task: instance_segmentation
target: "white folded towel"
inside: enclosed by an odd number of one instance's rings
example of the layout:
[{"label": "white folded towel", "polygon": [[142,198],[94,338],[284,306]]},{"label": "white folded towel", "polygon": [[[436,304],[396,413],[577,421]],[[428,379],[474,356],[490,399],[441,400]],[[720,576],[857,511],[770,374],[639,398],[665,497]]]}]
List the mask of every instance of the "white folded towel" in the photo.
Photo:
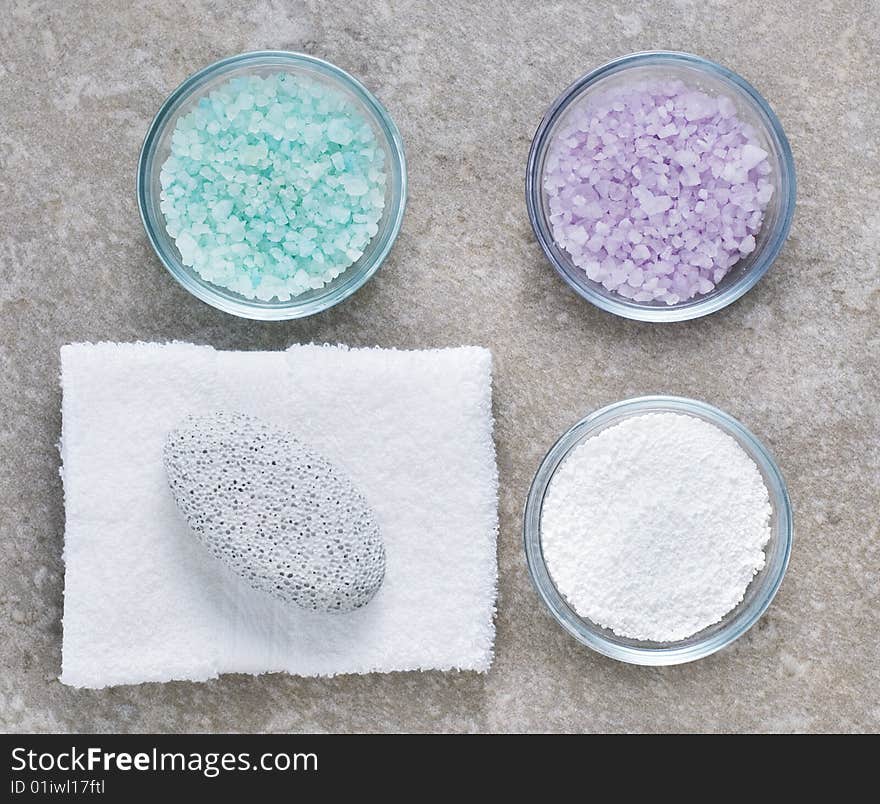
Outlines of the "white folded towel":
[{"label": "white folded towel", "polygon": [[[257,673],[280,671],[308,675],[438,669],[487,670],[492,662],[496,576],[497,474],[492,437],[490,352],[475,347],[422,351],[295,346],[285,352],[219,352],[208,346],[104,343],[67,345],[61,349],[63,397],[62,468],[66,513],[62,683],[82,688],[178,679],[203,680],[228,672]],[[387,553],[386,578],[374,600],[349,614],[316,613],[298,609],[251,588],[207,552],[190,531],[167,486],[162,455],[165,434],[188,414],[218,411],[241,411],[286,428],[346,471],[366,497],[378,518]]]}]

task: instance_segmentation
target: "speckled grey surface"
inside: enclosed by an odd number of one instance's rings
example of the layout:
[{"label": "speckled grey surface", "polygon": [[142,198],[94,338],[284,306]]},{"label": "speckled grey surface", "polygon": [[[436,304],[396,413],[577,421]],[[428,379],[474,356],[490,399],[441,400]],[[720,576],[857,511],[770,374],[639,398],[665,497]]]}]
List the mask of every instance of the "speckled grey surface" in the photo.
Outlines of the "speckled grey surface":
[{"label": "speckled grey surface", "polygon": [[[880,186],[876,76],[880,73],[877,2],[831,2],[477,3],[174,2],[7,2],[0,40],[0,444],[0,728],[7,731],[182,730],[880,730],[880,408],[880,269]],[[411,348],[476,343],[494,350],[501,521],[497,660],[489,675],[416,673],[323,679],[227,676],[215,681],[78,691],[59,685],[63,568],[63,507],[56,446],[60,427],[57,349],[66,341],[184,339],[228,349],[276,349],[311,340]],[[655,326],[618,320],[580,301],[553,273],[533,239],[523,204],[523,168],[531,136],[546,106],[571,79],[616,55],[649,48],[686,49],[722,62],[754,82],[775,108],[792,142],[799,174],[799,204],[790,239],[773,271],[746,298],[708,319],[679,325]],[[237,320],[196,301],[172,281],[147,247],[134,200],[134,167],[145,128],[166,94],[190,73],[221,56],[266,47],[308,51],[354,72],[385,102],[406,139],[412,192],[403,231],[385,267],[354,297],[333,311],[296,323],[260,324]],[[775,453],[789,484],[796,515],[796,540],[788,576],[766,617],[734,646],[697,664],[664,669],[628,667],[592,654],[568,638],[542,610],[528,580],[520,542],[519,514],[536,464],[558,434],[581,415],[611,401],[648,392],[670,392],[708,400],[742,419]]]}]

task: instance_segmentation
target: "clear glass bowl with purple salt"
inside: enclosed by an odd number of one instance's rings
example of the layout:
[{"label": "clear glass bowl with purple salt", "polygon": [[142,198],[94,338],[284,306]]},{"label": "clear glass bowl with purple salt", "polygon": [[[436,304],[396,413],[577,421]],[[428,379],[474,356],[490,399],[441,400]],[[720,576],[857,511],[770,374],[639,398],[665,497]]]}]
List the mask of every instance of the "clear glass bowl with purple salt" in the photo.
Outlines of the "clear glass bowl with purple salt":
[{"label": "clear glass bowl with purple salt", "polygon": [[776,115],[760,94],[743,78],[719,64],[685,53],[658,51],[628,55],[608,63],[574,82],[552,105],[537,130],[528,156],[526,198],[530,220],[543,251],[564,280],[581,296],[605,311],[632,319],[659,322],[688,320],[712,313],[737,300],[758,282],[776,259],[787,236],[794,213],[796,182],[791,148]]}]

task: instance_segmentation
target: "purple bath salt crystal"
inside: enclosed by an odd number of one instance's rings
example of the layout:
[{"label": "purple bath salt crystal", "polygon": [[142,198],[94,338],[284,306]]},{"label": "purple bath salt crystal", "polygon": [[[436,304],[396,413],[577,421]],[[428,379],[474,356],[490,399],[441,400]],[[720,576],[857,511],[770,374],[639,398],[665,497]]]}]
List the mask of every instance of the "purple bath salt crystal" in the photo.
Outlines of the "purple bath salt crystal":
[{"label": "purple bath salt crystal", "polygon": [[739,260],[758,249],[756,240],[773,193],[769,155],[752,127],[738,118],[735,102],[725,96],[713,97],[678,80],[644,80],[573,103],[550,145],[543,178],[554,239],[589,279],[636,302],[675,304],[712,291]]}]

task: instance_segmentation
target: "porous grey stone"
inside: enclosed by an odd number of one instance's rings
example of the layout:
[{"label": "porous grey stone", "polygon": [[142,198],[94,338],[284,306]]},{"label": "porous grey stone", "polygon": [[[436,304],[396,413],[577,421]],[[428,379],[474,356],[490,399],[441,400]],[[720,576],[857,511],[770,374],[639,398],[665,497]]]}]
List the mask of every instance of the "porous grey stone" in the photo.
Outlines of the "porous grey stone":
[{"label": "porous grey stone", "polygon": [[253,587],[310,610],[343,612],[357,609],[370,601],[384,579],[385,550],[375,516],[363,495],[339,468],[299,441],[291,434],[253,417],[235,413],[218,413],[207,416],[188,418],[167,436],[164,453],[166,470],[173,496],[194,532],[214,556],[222,560]]}]

